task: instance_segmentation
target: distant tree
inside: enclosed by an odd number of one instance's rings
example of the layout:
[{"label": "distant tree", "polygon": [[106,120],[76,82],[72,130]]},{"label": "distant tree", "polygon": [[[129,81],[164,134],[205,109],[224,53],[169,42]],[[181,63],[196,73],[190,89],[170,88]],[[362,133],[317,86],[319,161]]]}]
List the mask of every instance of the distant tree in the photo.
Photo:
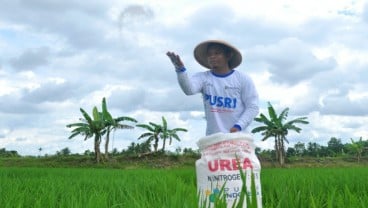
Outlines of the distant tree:
[{"label": "distant tree", "polygon": [[105,126],[106,137],[105,138],[105,153],[104,155],[106,160],[110,159],[109,158],[108,154],[109,154],[108,148],[109,146],[110,134],[111,132],[116,130],[117,129],[132,129],[135,127],[134,126],[122,123],[124,121],[128,121],[136,123],[138,121],[133,118],[125,116],[117,117],[118,118],[113,118],[108,110],[106,102],[106,98],[103,98],[102,103],[102,118],[104,118]]},{"label": "distant tree", "polygon": [[290,157],[298,155],[296,153],[296,152],[295,148],[291,147],[288,147],[286,151],[286,157]]},{"label": "distant tree", "polygon": [[324,146],[320,146],[320,150],[318,151],[318,155],[316,156],[325,157],[329,156],[330,152],[329,153],[328,147]]},{"label": "distant tree", "polygon": [[158,124],[151,122],[147,123],[149,124],[137,124],[136,126],[147,130],[149,131],[142,134],[138,137],[138,140],[145,138],[147,138],[146,143],[152,144],[150,143],[153,142],[154,142],[153,146],[154,148],[154,152],[157,152],[158,148],[159,138],[160,140],[160,134],[162,131],[162,126]]},{"label": "distant tree", "polygon": [[106,130],[106,134],[105,151],[105,156],[107,160],[108,158],[108,150],[110,135],[111,132],[116,130],[119,129],[133,129],[134,127],[134,126],[122,123],[120,122],[128,121],[136,123],[137,121],[133,118],[125,116],[120,116],[122,117],[113,118],[113,122],[110,123],[110,122],[105,125],[107,125]]},{"label": "distant tree", "polygon": [[84,154],[82,155],[88,156],[92,156],[94,153],[89,150],[85,150]]},{"label": "distant tree", "polygon": [[11,151],[8,151],[8,156],[11,157],[20,157],[20,156],[17,151],[13,150],[9,150]]},{"label": "distant tree", "polygon": [[259,157],[262,161],[262,159],[265,160],[274,161],[276,158],[275,150],[271,150],[267,149],[266,150],[262,150],[259,154]]},{"label": "distant tree", "polygon": [[84,118],[79,120],[82,122],[69,124],[66,126],[69,128],[74,128],[71,133],[73,133],[69,136],[69,140],[78,135],[81,135],[85,137],[84,141],[85,140],[89,138],[94,137],[94,147],[95,159],[96,163],[98,163],[102,160],[100,148],[101,138],[105,131],[105,120],[99,112],[96,106],[95,106],[92,111],[92,118],[84,109],[80,108],[80,110]]},{"label": "distant tree", "polygon": [[137,152],[141,154],[148,153],[146,152],[151,152],[151,145],[150,143],[146,141],[147,142],[143,142],[139,144],[138,145],[138,149],[137,147],[138,151]]},{"label": "distant tree", "polygon": [[351,142],[352,142],[348,147],[350,151],[351,152],[356,155],[358,163],[360,162],[362,155],[363,152],[365,148],[364,149],[364,144],[361,136],[360,139],[358,141],[354,141],[351,137]]},{"label": "distant tree", "polygon": [[13,150],[11,150],[9,151],[4,148],[1,148],[0,151],[0,157],[20,157],[20,156],[17,151]]},{"label": "distant tree", "polygon": [[181,147],[177,147],[175,150],[175,152],[178,156],[182,151],[182,148]]},{"label": "distant tree", "polygon": [[39,150],[40,157],[41,155],[42,147],[41,149],[41,147],[37,150]]},{"label": "distant tree", "polygon": [[284,109],[278,116],[270,102],[268,102],[268,110],[269,118],[267,118],[262,112],[259,117],[255,118],[254,120],[260,123],[262,123],[265,125],[257,127],[252,130],[252,133],[262,132],[263,137],[262,141],[264,141],[271,137],[273,137],[275,141],[275,147],[276,157],[282,167],[285,162],[285,154],[284,141],[288,143],[288,140],[285,138],[290,130],[296,131],[298,134],[301,130],[301,128],[297,127],[296,124],[308,124],[307,117],[302,117],[294,119],[290,121],[284,122],[287,118],[289,110],[289,108]]},{"label": "distant tree", "polygon": [[177,132],[181,131],[183,132],[187,132],[187,129],[181,128],[168,129],[167,126],[167,122],[165,118],[163,116],[162,119],[162,129],[161,127],[162,132],[160,134],[161,139],[163,139],[162,152],[166,151],[165,150],[166,140],[169,139],[169,144],[170,146],[172,142],[172,138],[177,139],[175,140],[180,141],[180,139],[178,135],[177,136]]},{"label": "distant tree", "polygon": [[129,155],[132,154],[137,154],[136,149],[137,151],[136,144],[137,143],[133,142],[127,147],[127,150],[123,152]]},{"label": "distant tree", "polygon": [[304,155],[306,151],[305,144],[301,142],[299,142],[294,145],[296,155],[298,156],[302,156]]},{"label": "distant tree", "polygon": [[108,150],[110,135],[111,131],[118,129],[131,129],[135,127],[121,123],[119,122],[125,121],[138,122],[134,119],[129,117],[123,117],[113,118],[107,108],[106,98],[102,98],[102,112],[99,112],[96,106],[92,109],[92,116],[89,115],[84,109],[80,108],[81,113],[82,111],[83,118],[80,118],[81,122],[77,123],[68,124],[67,127],[70,128],[74,128],[72,131],[72,135],[68,137],[70,139],[78,135],[81,135],[85,137],[85,140],[89,138],[94,137],[94,145],[95,159],[98,164],[102,159],[103,159],[101,155],[100,147],[102,136],[106,134],[105,151],[105,159],[108,159]]},{"label": "distant tree", "polygon": [[166,119],[162,116],[162,124],[158,124],[151,122],[148,123],[150,124],[138,124],[137,126],[145,129],[149,131],[143,134],[137,139],[148,138],[146,141],[150,144],[153,140],[154,142],[153,146],[154,148],[154,152],[158,152],[158,144],[160,139],[164,140],[163,141],[162,152],[165,152],[166,140],[169,139],[169,144],[171,144],[173,138],[179,141],[181,140],[177,134],[180,131],[187,132],[187,130],[183,128],[179,128],[169,129],[167,127],[167,123]]},{"label": "distant tree", "polygon": [[71,154],[71,152],[69,148],[67,147],[65,148],[64,148],[60,151],[62,156],[67,156]]},{"label": "distant tree", "polygon": [[119,153],[120,152],[116,149],[118,148],[114,148],[112,151],[112,155],[118,155]]},{"label": "distant tree", "polygon": [[137,156],[151,152],[150,145],[151,144],[147,142],[149,141],[146,141],[142,143],[141,144],[133,142],[127,147],[127,150],[123,150],[122,154],[130,156],[129,155]]},{"label": "distant tree", "polygon": [[191,148],[184,148],[183,150],[183,154],[184,156],[195,157],[199,157],[200,155],[199,150],[194,150]]},{"label": "distant tree", "polygon": [[314,142],[310,142],[307,144],[306,153],[307,155],[315,157],[323,156],[323,153],[321,152],[322,148],[321,145],[318,144]]},{"label": "distant tree", "polygon": [[368,140],[367,139],[363,141],[364,150],[362,154],[362,156],[367,155],[368,151],[367,152],[368,148]]},{"label": "distant tree", "polygon": [[338,139],[334,137],[331,137],[327,144],[328,144],[327,146],[329,153],[330,151],[330,156],[335,156],[340,155],[342,154],[344,145],[342,144],[341,139]]}]

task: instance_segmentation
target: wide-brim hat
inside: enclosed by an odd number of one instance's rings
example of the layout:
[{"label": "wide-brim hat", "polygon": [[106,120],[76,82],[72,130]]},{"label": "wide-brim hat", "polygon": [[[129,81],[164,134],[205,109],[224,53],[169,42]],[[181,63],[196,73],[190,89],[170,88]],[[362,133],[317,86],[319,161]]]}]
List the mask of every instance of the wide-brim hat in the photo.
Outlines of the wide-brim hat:
[{"label": "wide-brim hat", "polygon": [[224,45],[224,46],[229,48],[232,52],[232,56],[229,61],[229,69],[233,69],[240,65],[242,61],[242,56],[240,52],[237,48],[226,42],[221,40],[210,40],[199,43],[195,48],[194,51],[194,56],[198,63],[205,67],[209,69],[211,69],[210,65],[208,64],[207,53],[208,45],[213,43],[215,44],[219,44]]}]

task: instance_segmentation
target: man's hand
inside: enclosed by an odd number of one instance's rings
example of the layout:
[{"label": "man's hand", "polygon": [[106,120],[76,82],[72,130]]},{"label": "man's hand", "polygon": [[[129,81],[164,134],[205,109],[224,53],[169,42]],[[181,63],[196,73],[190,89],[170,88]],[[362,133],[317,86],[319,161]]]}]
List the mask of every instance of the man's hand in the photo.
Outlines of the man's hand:
[{"label": "man's hand", "polygon": [[230,133],[238,132],[240,130],[237,128],[233,127],[230,129]]},{"label": "man's hand", "polygon": [[172,52],[167,52],[166,54],[170,59],[173,64],[177,70],[182,68],[183,66],[184,68],[184,65],[181,60],[179,56]]}]

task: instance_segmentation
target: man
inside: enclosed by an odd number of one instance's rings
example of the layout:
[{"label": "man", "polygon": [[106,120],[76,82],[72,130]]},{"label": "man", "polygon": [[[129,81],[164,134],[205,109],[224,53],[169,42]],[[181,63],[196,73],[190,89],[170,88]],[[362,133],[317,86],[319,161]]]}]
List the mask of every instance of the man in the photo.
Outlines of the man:
[{"label": "man", "polygon": [[211,70],[197,73],[189,77],[185,67],[179,56],[172,52],[166,52],[175,67],[179,84],[181,88],[186,95],[191,95],[202,92],[205,111],[205,115],[207,123],[206,135],[208,135],[220,132],[227,133],[232,132],[245,131],[259,111],[258,102],[258,94],[251,78],[235,69],[241,63],[242,59],[241,53],[235,47],[224,41],[218,40],[211,40],[200,43],[194,48],[194,56],[198,63]]}]

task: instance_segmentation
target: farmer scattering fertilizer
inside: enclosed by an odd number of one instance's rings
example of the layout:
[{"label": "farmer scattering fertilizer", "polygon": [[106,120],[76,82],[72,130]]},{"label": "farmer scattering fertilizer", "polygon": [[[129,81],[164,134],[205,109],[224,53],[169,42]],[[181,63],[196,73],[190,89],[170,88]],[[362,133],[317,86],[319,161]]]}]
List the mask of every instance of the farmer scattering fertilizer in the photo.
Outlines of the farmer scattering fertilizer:
[{"label": "farmer scattering fertilizer", "polygon": [[[242,181],[240,170],[246,175],[245,180],[246,192],[251,198],[251,188],[255,189],[256,201],[249,201],[253,204],[257,204],[258,208],[262,207],[262,202],[260,176],[261,167],[258,159],[255,154],[253,140],[249,134],[241,133],[217,133],[200,139],[197,144],[201,153],[201,158],[196,161],[197,189],[200,196],[200,206],[208,207],[208,205],[213,205],[217,197],[225,197],[227,205],[227,207],[232,207],[234,203],[238,204],[242,193],[243,179]],[[252,173],[254,178],[253,188],[252,186]],[[245,201],[241,207],[246,207],[246,199]],[[243,196],[245,193],[243,190]]]},{"label": "farmer scattering fertilizer", "polygon": [[[204,196],[211,198],[220,190],[222,184],[226,183],[225,191],[229,200],[236,198],[240,192],[242,184],[237,164],[236,155],[239,159],[240,165],[242,170],[253,170],[258,181],[260,166],[257,158],[255,157],[253,141],[249,135],[240,132],[245,132],[247,128],[259,112],[258,101],[258,94],[251,78],[247,75],[235,69],[242,63],[242,55],[238,49],[225,41],[217,40],[209,40],[198,44],[194,49],[194,57],[198,63],[209,70],[189,76],[185,67],[179,56],[173,52],[166,52],[175,67],[179,84],[185,95],[202,94],[207,125],[206,132],[207,137],[201,139],[198,143],[203,157],[197,163],[197,167],[198,187],[200,191],[204,191]],[[250,171],[247,171],[247,177],[250,178]]]},{"label": "farmer scattering fertilizer", "polygon": [[199,43],[194,50],[194,56],[198,63],[211,70],[197,73],[189,77],[186,69],[179,56],[172,52],[167,53],[175,67],[179,84],[181,88],[186,95],[192,95],[198,93],[202,94],[204,104],[207,126],[206,135],[209,135],[220,132],[227,133],[232,132],[245,131],[249,125],[257,115],[259,111],[258,102],[258,94],[251,78],[235,68],[241,64],[242,56],[238,49],[224,41],[216,40],[212,40]]}]

